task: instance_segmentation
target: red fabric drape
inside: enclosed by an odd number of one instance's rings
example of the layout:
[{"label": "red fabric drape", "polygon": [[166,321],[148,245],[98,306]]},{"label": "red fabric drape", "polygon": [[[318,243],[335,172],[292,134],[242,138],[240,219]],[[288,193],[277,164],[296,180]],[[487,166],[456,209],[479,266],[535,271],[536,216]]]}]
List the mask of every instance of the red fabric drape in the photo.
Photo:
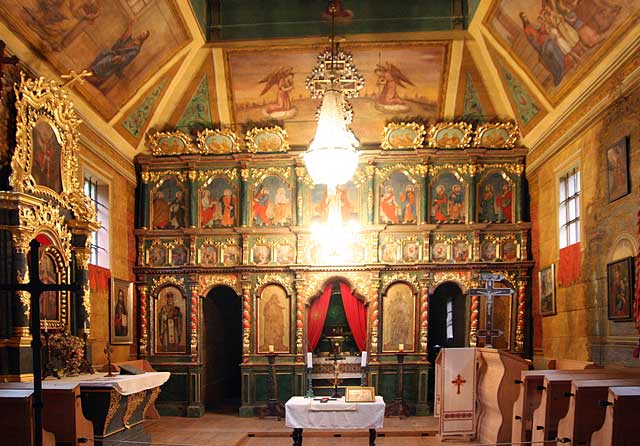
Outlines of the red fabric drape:
[{"label": "red fabric drape", "polygon": [[366,351],[366,337],[367,333],[366,326],[366,312],[364,303],[355,297],[351,291],[348,285],[344,283],[340,283],[340,288],[343,305],[349,326],[351,330],[354,339],[360,351]]},{"label": "red fabric drape", "polygon": [[101,291],[108,291],[110,287],[110,279],[111,275],[110,270],[99,266],[90,264],[88,267],[90,291],[94,292]]},{"label": "red fabric drape", "polygon": [[581,266],[581,256],[580,243],[576,243],[559,250],[559,255],[558,270],[557,274],[558,284],[562,286],[567,286],[579,279]]},{"label": "red fabric drape", "polygon": [[320,339],[326,318],[332,289],[332,284],[327,284],[322,294],[311,305],[307,324],[308,340],[308,349],[311,353],[315,349]]}]

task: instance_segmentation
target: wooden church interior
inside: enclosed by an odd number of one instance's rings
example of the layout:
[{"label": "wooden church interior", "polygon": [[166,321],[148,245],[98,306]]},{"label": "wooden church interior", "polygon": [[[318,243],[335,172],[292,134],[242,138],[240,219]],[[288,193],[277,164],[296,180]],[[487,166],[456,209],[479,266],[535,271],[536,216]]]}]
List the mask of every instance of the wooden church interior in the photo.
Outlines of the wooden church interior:
[{"label": "wooden church interior", "polygon": [[[427,2],[281,1],[151,0],[78,1],[4,0],[0,3],[0,243],[3,259],[0,272],[0,425],[13,444],[290,444],[283,406],[291,397],[327,397],[364,384],[385,400],[385,428],[354,431],[357,441],[438,444],[439,440],[528,443],[627,444],[640,432],[632,417],[640,407],[640,279],[640,187],[640,0],[440,0]],[[339,134],[358,139],[342,158],[310,149]],[[310,442],[344,444],[353,439],[304,432]],[[292,443],[302,445],[302,427],[295,425]],[[343,129],[322,133],[327,121]]]}]

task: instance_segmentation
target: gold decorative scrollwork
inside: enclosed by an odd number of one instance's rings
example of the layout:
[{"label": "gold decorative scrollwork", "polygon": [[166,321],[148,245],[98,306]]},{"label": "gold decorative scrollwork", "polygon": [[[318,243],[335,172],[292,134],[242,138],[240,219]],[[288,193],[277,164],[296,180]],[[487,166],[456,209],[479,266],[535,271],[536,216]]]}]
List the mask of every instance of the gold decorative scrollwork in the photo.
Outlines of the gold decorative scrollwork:
[{"label": "gold decorative scrollwork", "polygon": [[279,126],[272,126],[274,127],[257,128],[253,128],[246,133],[245,138],[248,151],[253,153],[286,152],[289,150],[288,135],[285,129],[284,129]]},{"label": "gold decorative scrollwork", "polygon": [[200,296],[205,296],[209,290],[216,286],[223,285],[233,289],[238,295],[241,295],[241,291],[240,282],[236,274],[207,274],[209,275],[200,275],[198,285],[194,288]]},{"label": "gold decorative scrollwork", "polygon": [[248,171],[249,177],[255,180],[256,184],[262,182],[267,176],[271,175],[275,175],[285,180],[288,179],[290,172],[290,168],[286,167],[278,167],[270,166],[272,167],[258,168],[249,168]]},{"label": "gold decorative scrollwork", "polygon": [[112,420],[115,415],[118,408],[119,403],[121,399],[121,394],[114,390],[110,390],[110,399],[109,406],[105,420],[103,428],[103,435],[107,435],[108,428]]},{"label": "gold decorative scrollwork", "polygon": [[418,292],[420,288],[419,284],[418,275],[411,273],[400,272],[400,273],[389,274],[382,277],[382,284],[381,289],[384,293],[390,285],[395,282],[405,282],[409,284],[413,287],[414,292]]},{"label": "gold decorative scrollwork", "polygon": [[168,285],[173,285],[181,288],[184,292],[185,288],[185,279],[167,275],[163,275],[159,277],[152,280],[151,293],[153,295],[155,295],[159,288]]},{"label": "gold decorative scrollwork", "polygon": [[[487,123],[480,126],[476,129],[476,135],[473,142],[473,147],[498,148],[513,148],[518,140],[519,130],[516,124],[509,122],[503,122],[501,123]],[[506,138],[501,134],[498,136],[490,137],[489,132],[494,131],[502,129],[508,134]]]},{"label": "gold decorative scrollwork", "polygon": [[422,148],[426,131],[423,125],[413,121],[408,123],[390,123],[386,125],[383,131],[381,147],[384,149],[403,149],[410,148],[415,149]]},{"label": "gold decorative scrollwork", "polygon": [[277,284],[283,287],[286,291],[289,296],[293,296],[293,278],[291,275],[278,273],[271,273],[258,276],[254,288],[254,294],[257,294],[259,290],[263,287],[268,284]]},{"label": "gold decorative scrollwork", "polygon": [[[469,147],[472,139],[473,133],[471,124],[464,122],[442,122],[430,126],[429,128],[427,137],[429,146],[433,148],[461,149]],[[447,139],[437,137],[439,133],[449,129],[454,132],[454,136],[448,135]]]},{"label": "gold decorative scrollwork", "polygon": [[183,171],[173,170],[164,170],[162,171],[151,171],[147,172],[147,181],[149,182],[156,183],[162,179],[169,176],[173,176],[181,182],[184,183],[187,179],[187,173]]},{"label": "gold decorative scrollwork", "polygon": [[154,156],[170,156],[193,153],[195,149],[190,137],[184,132],[178,130],[171,132],[151,132],[147,133],[147,144]]},{"label": "gold decorative scrollwork", "polygon": [[342,280],[347,281],[358,294],[364,297],[367,301],[371,301],[377,299],[377,290],[372,282],[371,273],[365,272],[308,272],[303,274],[303,279],[300,286],[300,295],[297,297],[308,304],[312,297],[322,292],[322,286],[330,280]]},{"label": "gold decorative scrollwork", "polygon": [[[514,163],[493,163],[489,164],[476,164],[476,170],[477,174],[493,169],[506,171],[512,174],[518,175],[522,173],[524,167],[520,164]],[[512,181],[509,177],[505,178],[505,179],[511,182]]]},{"label": "gold decorative scrollwork", "polygon": [[217,177],[223,176],[227,178],[228,180],[233,181],[238,178],[238,170],[235,168],[228,168],[226,169],[219,169],[203,170],[197,171],[197,175],[196,179],[200,182],[206,182],[213,179]]},{"label": "gold decorative scrollwork", "polygon": [[[128,396],[127,402],[127,406],[123,418],[123,424],[126,429],[130,429],[132,427],[130,421],[135,412],[141,405],[147,394],[146,390]],[[145,417],[143,413],[141,418]]]},{"label": "gold decorative scrollwork", "polygon": [[401,163],[396,164],[383,167],[376,167],[376,171],[381,178],[386,180],[394,171],[402,171],[406,174],[409,174],[414,180],[418,178],[423,175],[423,165],[412,165]]},{"label": "gold decorative scrollwork", "polygon": [[146,403],[143,409],[142,414],[143,418],[144,418],[147,411],[155,402],[157,399],[161,391],[160,387],[156,387],[152,389],[151,389],[149,398]]},{"label": "gold decorative scrollwork", "polygon": [[437,287],[441,284],[445,282],[455,282],[462,286],[462,292],[465,293],[470,287],[471,280],[471,276],[470,272],[462,271],[438,271],[433,273],[432,272],[432,277],[429,283],[430,287],[429,293],[433,293]]},{"label": "gold decorative scrollwork", "polygon": [[[84,195],[79,178],[79,166],[77,158],[79,136],[77,128],[81,121],[76,115],[73,104],[68,98],[65,90],[54,81],[47,81],[43,78],[35,79],[28,79],[21,73],[21,83],[15,87],[16,99],[16,146],[11,162],[11,174],[8,181],[14,192],[35,193],[57,201],[64,207],[71,210],[77,219],[96,225],[96,210],[89,198]],[[45,185],[37,183],[33,175],[34,151],[37,147],[33,138],[37,124],[45,124],[49,126],[60,149],[59,157],[61,181],[61,191],[56,191]],[[51,162],[50,166],[55,167],[55,163]]]},{"label": "gold decorative scrollwork", "polygon": [[428,171],[430,176],[437,176],[441,171],[446,170],[452,170],[459,174],[466,175],[473,175],[472,165],[466,164],[458,164],[446,163],[444,164],[434,164],[428,166]]},{"label": "gold decorative scrollwork", "polygon": [[[226,128],[224,129],[205,129],[197,134],[197,151],[202,155],[235,153],[240,151],[240,142],[238,136],[231,130]],[[211,139],[214,139],[212,141],[206,142]]]}]

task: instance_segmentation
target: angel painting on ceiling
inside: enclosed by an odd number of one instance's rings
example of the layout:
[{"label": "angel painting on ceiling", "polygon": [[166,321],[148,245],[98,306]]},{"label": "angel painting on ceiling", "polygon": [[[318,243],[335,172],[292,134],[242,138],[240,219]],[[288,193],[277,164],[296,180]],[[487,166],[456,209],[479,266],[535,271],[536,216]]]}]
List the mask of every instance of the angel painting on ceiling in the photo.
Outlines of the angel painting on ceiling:
[{"label": "angel painting on ceiling", "polygon": [[375,105],[378,110],[385,112],[406,112],[410,108],[406,100],[401,97],[398,92],[399,88],[406,88],[408,85],[415,86],[413,82],[399,69],[394,65],[388,61],[383,64],[379,63],[374,71],[377,77],[376,84],[378,88],[378,94]]},{"label": "angel painting on ceiling", "polygon": [[262,96],[271,90],[275,85],[276,89],[276,94],[274,100],[263,107],[263,112],[268,116],[275,119],[286,119],[291,118],[296,115],[297,109],[291,102],[290,93],[294,87],[293,79],[294,75],[292,67],[280,67],[272,72],[258,82],[266,84],[259,95]]}]

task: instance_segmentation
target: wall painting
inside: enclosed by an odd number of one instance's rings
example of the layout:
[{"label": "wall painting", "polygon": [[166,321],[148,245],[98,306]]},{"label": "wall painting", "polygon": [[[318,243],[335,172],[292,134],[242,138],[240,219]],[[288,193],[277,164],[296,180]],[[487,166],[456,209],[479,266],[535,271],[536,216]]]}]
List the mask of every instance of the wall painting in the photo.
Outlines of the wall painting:
[{"label": "wall painting", "polygon": [[268,175],[254,188],[252,203],[252,217],[254,225],[259,226],[267,226],[288,225],[292,224],[292,215],[293,211],[292,198],[292,191],[290,185],[279,177],[274,175]]},{"label": "wall painting", "polygon": [[[351,181],[336,187],[336,194],[340,202],[340,209],[343,222],[352,221],[358,221],[360,212],[360,188]],[[326,222],[329,209],[329,198],[327,194],[327,185],[315,185],[311,191],[311,220],[314,222]]]},{"label": "wall painting", "polygon": [[257,300],[258,306],[258,322],[257,333],[258,337],[257,348],[258,353],[290,353],[290,300],[281,286],[272,284],[264,287]]},{"label": "wall painting", "polygon": [[155,351],[157,354],[178,353],[186,353],[186,326],[185,322],[186,308],[186,300],[181,291],[177,287],[171,286],[166,286],[161,289],[155,301]]},{"label": "wall painting", "polygon": [[152,229],[174,229],[186,227],[187,209],[186,204],[188,199],[186,190],[184,185],[172,177],[165,177],[153,188],[152,195],[151,223]]},{"label": "wall painting", "polygon": [[401,344],[405,352],[412,352],[415,348],[415,296],[410,286],[402,282],[396,282],[389,287],[386,294],[383,299],[383,352],[396,352],[400,350]]},{"label": "wall painting", "polygon": [[231,227],[237,225],[238,211],[238,200],[236,190],[230,181],[223,177],[215,177],[199,190],[199,200],[198,204],[199,214],[199,225],[204,228],[211,227]]},{"label": "wall painting", "polygon": [[431,221],[434,223],[465,223],[467,212],[467,189],[461,176],[454,172],[445,172],[436,177],[432,183],[431,190],[432,203],[431,210]]},{"label": "wall painting", "polygon": [[380,210],[379,215],[380,223],[399,224],[415,224],[418,218],[417,211],[420,207],[420,192],[419,188],[411,178],[406,174],[400,171],[394,171],[385,182],[381,183],[380,200],[379,206]]},{"label": "wall painting", "polygon": [[479,184],[478,188],[477,205],[478,221],[482,223],[489,223],[493,222],[502,223],[510,223],[514,221],[514,210],[515,212],[513,185],[507,175],[501,172],[494,172],[487,175]]}]

